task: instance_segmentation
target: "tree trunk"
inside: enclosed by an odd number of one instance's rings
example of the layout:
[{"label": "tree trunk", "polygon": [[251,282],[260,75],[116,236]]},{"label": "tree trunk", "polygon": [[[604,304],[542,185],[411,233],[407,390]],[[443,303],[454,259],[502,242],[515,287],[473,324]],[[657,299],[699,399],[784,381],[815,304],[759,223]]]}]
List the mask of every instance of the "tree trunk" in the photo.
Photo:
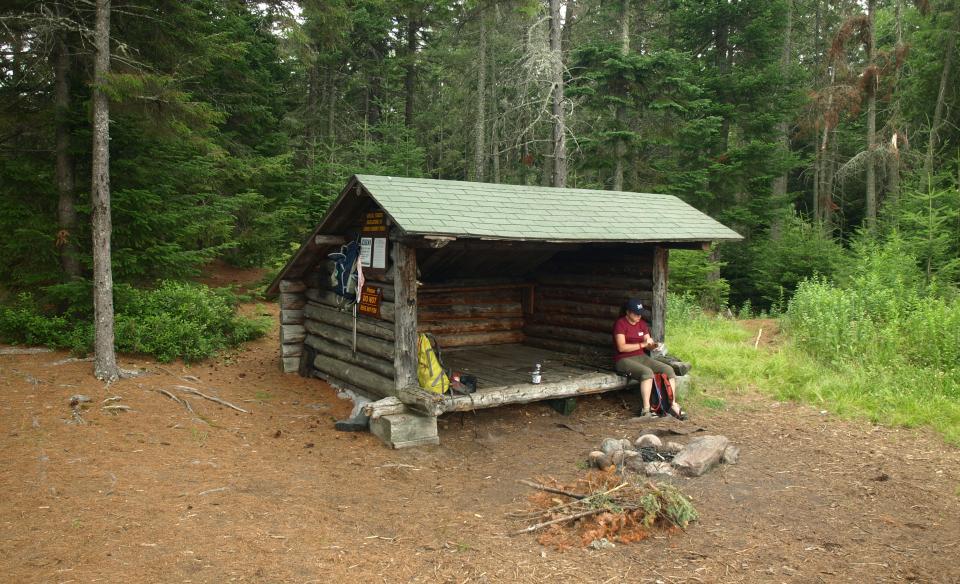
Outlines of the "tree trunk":
[{"label": "tree trunk", "polygon": [[94,84],[92,95],[93,125],[91,206],[92,206],[95,341],[94,372],[98,380],[113,381],[119,377],[114,345],[114,316],[111,256],[111,230],[109,151],[109,105],[107,96],[102,87],[110,70],[110,0],[96,0]]},{"label": "tree trunk", "polygon": [[869,33],[867,45],[867,72],[868,78],[867,89],[867,133],[866,188],[865,207],[867,227],[872,230],[876,227],[877,211],[876,178],[875,168],[876,140],[876,97],[878,81],[878,74],[875,63],[875,6],[876,0],[868,0],[868,21]]},{"label": "tree trunk", "polygon": [[947,92],[950,86],[949,81],[956,44],[956,39],[960,29],[960,6],[955,6],[953,23],[951,29],[949,29],[944,43],[945,47],[945,53],[939,88],[929,134],[927,148],[924,160],[924,174],[929,183],[932,176],[935,151],[939,140],[938,131],[943,122],[943,116]]},{"label": "tree trunk", "polygon": [[[792,40],[793,6],[792,0],[787,0],[787,10],[784,37],[783,52],[781,58],[781,67],[783,76],[788,74],[792,61]],[[785,169],[782,174],[773,179],[771,187],[773,196],[776,204],[781,204],[785,200],[787,191],[788,175]],[[789,124],[785,118],[778,125],[778,132],[781,149],[784,154],[789,154],[790,150]],[[771,228],[771,237],[779,237],[779,214]]]},{"label": "tree trunk", "polygon": [[[892,97],[888,124],[891,128],[891,136],[887,152],[887,182],[886,197],[895,207],[899,201],[900,187],[900,165],[901,159],[899,147],[901,112],[899,93]],[[895,50],[899,51],[903,46],[902,0],[895,0],[895,23],[897,40]],[[897,67],[894,80],[892,84],[894,89],[900,87],[902,67]]]},{"label": "tree trunk", "polygon": [[327,129],[325,137],[327,144],[333,145],[336,140],[336,113],[337,93],[335,72],[332,67],[328,67],[325,74],[326,80],[327,118]]},{"label": "tree trunk", "polygon": [[[490,154],[492,162],[492,179],[493,183],[498,184],[502,183],[500,160],[500,155],[499,146],[500,142],[499,125],[497,119],[496,104],[496,100],[493,100],[493,109],[491,119],[491,149]],[[493,87],[496,87],[495,82]]]},{"label": "tree trunk", "polygon": [[[492,179],[493,183],[498,184],[502,183],[500,152],[500,133],[501,125],[498,104],[498,95],[497,90],[499,81],[497,77],[497,71],[494,58],[494,65],[490,70],[491,79],[490,82],[491,87],[490,106],[490,130],[491,134],[490,141],[490,154],[492,165]],[[494,21],[495,29],[499,30],[502,25],[502,22],[499,4],[494,4]]]},{"label": "tree trunk", "polygon": [[420,28],[419,21],[411,15],[408,20],[407,35],[407,61],[405,67],[405,126],[410,129],[413,125],[415,100],[415,92],[417,75],[416,64],[416,57],[418,45],[418,36]]},{"label": "tree trunk", "polygon": [[[613,184],[613,191],[622,191],[624,183],[624,171],[627,148],[626,141],[621,137],[617,137],[615,147],[615,166]],[[625,56],[629,54],[630,48],[629,26],[630,20],[630,0],[621,0],[620,14],[621,24],[621,54]],[[624,131],[628,124],[626,108],[623,104],[618,104],[616,108],[616,121],[618,131]]]},{"label": "tree trunk", "polygon": [[833,184],[833,172],[832,168],[833,158],[828,147],[832,146],[830,139],[833,132],[830,122],[830,112],[833,106],[833,87],[835,83],[835,68],[830,68],[830,76],[829,83],[830,93],[827,100],[827,104],[822,116],[823,122],[822,136],[818,148],[818,169],[817,173],[818,183],[816,191],[817,198],[815,203],[816,217],[825,227],[829,227],[832,221],[833,204],[832,200]]},{"label": "tree trunk", "polygon": [[833,195],[837,166],[839,146],[835,128],[829,129],[829,144],[825,151],[823,178],[822,188],[821,192],[822,196],[822,205],[824,216],[824,225],[829,228],[833,227],[834,219],[835,204],[833,200]]},{"label": "tree trunk", "polygon": [[552,109],[553,119],[553,162],[552,187],[565,187],[567,178],[566,135],[564,93],[564,73],[561,40],[562,25],[561,18],[561,10],[562,0],[550,0],[550,52],[553,68],[553,77],[552,81],[553,99]]},{"label": "tree trunk", "polygon": [[305,138],[303,164],[311,174],[314,167],[317,141],[317,129],[319,125],[318,113],[320,96],[319,81],[319,62],[315,62],[309,66],[308,75],[305,124]]},{"label": "tree trunk", "polygon": [[79,262],[76,241],[77,212],[75,206],[75,186],[74,161],[70,149],[70,134],[69,119],[71,104],[69,81],[70,59],[62,33],[54,45],[53,59],[55,82],[55,124],[56,177],[59,200],[58,205],[58,224],[57,243],[61,268],[66,279],[71,280],[81,277],[81,267]]},{"label": "tree trunk", "polygon": [[[721,76],[727,76],[730,72],[731,68],[729,45],[729,24],[723,23],[719,27],[716,33],[717,38],[716,43],[716,62],[718,70]],[[719,154],[725,154],[729,148],[730,124],[729,114],[723,116],[721,123],[720,140],[721,140]]]},{"label": "tree trunk", "polygon": [[479,42],[477,90],[474,135],[474,148],[473,181],[483,182],[485,177],[486,147],[485,143],[486,135],[486,86],[487,62],[487,35],[485,17],[481,7],[479,15]]}]

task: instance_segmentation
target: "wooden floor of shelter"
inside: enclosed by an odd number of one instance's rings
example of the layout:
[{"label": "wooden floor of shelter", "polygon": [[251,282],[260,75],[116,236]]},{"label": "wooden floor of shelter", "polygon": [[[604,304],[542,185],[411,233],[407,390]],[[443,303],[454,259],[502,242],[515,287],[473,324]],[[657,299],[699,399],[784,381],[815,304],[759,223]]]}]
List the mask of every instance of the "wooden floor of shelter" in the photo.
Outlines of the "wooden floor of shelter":
[{"label": "wooden floor of shelter", "polygon": [[444,350],[441,355],[445,365],[450,371],[467,373],[476,376],[478,380],[478,394],[488,389],[514,385],[531,383],[531,373],[538,362],[542,367],[542,384],[566,381],[589,374],[612,371],[612,365],[603,368],[599,363],[568,354],[521,344],[503,344],[453,348]]},{"label": "wooden floor of shelter", "polygon": [[[501,344],[451,348],[440,352],[444,367],[452,371],[475,375],[478,381],[477,392],[467,394],[452,392],[440,396],[421,389],[406,392],[401,400],[423,413],[436,416],[447,412],[468,411],[510,404],[534,402],[549,399],[573,397],[623,389],[629,385],[629,379],[616,373],[606,358],[588,358],[522,344]],[[540,384],[532,384],[531,373],[538,362],[542,367],[542,379]]]}]

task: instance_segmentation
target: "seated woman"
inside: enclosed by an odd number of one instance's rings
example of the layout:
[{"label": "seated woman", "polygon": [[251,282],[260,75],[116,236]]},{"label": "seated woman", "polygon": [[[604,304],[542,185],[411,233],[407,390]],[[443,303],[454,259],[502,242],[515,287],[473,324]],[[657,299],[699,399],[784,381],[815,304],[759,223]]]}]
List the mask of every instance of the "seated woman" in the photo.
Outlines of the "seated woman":
[{"label": "seated woman", "polygon": [[[650,405],[654,373],[661,373],[667,375],[673,388],[676,387],[675,379],[676,375],[672,367],[648,356],[645,350],[655,348],[657,344],[650,335],[648,326],[641,316],[642,305],[638,300],[630,299],[625,306],[625,314],[616,321],[613,332],[615,349],[614,356],[616,371],[641,381],[642,417],[653,416]],[[672,405],[672,414],[681,420],[686,419],[686,415],[675,400]]]}]

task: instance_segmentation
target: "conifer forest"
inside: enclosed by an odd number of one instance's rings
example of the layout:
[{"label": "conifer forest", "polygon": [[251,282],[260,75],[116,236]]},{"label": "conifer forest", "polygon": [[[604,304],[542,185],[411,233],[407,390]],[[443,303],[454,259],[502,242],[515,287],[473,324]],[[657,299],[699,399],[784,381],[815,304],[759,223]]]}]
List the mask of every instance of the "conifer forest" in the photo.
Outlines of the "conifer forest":
[{"label": "conifer forest", "polygon": [[[671,257],[671,288],[714,310],[785,313],[798,293],[821,295],[853,290],[886,290],[899,311],[941,302],[948,322],[960,322],[952,303],[960,277],[960,3],[955,0],[463,0],[189,0],[5,0],[0,16],[0,282],[9,334],[21,319],[44,316],[53,328],[91,310],[101,169],[107,156],[112,267],[118,313],[147,309],[138,293],[192,277],[212,260],[278,270],[354,173],[674,194],[744,235],[744,241]],[[109,118],[109,149],[98,136]],[[85,344],[85,332],[61,345]]]}]

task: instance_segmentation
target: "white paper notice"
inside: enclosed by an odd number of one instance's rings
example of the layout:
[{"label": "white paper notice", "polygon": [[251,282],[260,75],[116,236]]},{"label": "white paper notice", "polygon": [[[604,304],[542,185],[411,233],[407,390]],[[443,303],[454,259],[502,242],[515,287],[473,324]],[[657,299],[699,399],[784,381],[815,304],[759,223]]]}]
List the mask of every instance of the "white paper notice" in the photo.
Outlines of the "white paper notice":
[{"label": "white paper notice", "polygon": [[382,269],[386,268],[387,238],[374,238],[373,242],[372,267],[375,269]]},{"label": "white paper notice", "polygon": [[373,246],[373,238],[367,237],[362,237],[360,240],[360,259],[362,267],[370,267],[372,258]]}]

